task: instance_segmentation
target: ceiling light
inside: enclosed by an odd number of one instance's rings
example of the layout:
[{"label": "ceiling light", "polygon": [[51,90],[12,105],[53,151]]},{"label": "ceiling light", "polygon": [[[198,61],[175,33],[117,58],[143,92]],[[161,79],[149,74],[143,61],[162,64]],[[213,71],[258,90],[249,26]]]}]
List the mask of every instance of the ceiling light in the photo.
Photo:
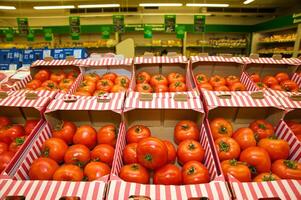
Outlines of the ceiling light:
[{"label": "ceiling light", "polygon": [[0,10],[14,10],[17,8],[14,6],[0,6]]},{"label": "ceiling light", "polygon": [[139,6],[142,7],[179,7],[183,5],[182,3],[140,3]]},{"label": "ceiling light", "polygon": [[56,9],[72,9],[76,7],[73,5],[64,5],[62,6],[34,6],[33,8],[37,10],[41,10]]},{"label": "ceiling light", "polygon": [[256,0],[246,0],[242,3],[245,4],[249,4],[255,1]]},{"label": "ceiling light", "polygon": [[186,6],[191,7],[229,7],[229,4],[209,4],[195,3],[187,3]]},{"label": "ceiling light", "polygon": [[120,7],[120,4],[96,4],[92,5],[79,5],[76,7],[81,8],[109,8],[116,7]]}]

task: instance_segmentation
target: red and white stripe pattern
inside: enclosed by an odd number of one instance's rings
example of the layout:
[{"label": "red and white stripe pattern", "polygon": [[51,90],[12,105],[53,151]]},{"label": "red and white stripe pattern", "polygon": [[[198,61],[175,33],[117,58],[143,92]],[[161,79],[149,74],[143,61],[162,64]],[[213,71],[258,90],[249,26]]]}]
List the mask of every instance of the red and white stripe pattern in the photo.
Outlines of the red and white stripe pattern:
[{"label": "red and white stripe pattern", "polygon": [[[187,95],[188,98],[199,98],[199,95],[197,91],[193,90],[194,91],[182,92],[172,92],[156,93],[152,93],[150,94],[154,97],[152,98],[174,98],[175,95],[180,95],[178,94]],[[140,94],[139,92],[130,91],[127,96],[133,98],[139,98]]]},{"label": "red and white stripe pattern", "polygon": [[53,99],[57,93],[57,91],[50,91],[46,90],[38,91],[22,89],[17,91],[12,91],[8,92],[8,95],[11,96],[18,96],[25,97],[27,93],[33,93],[37,94],[38,97],[42,97],[46,98],[45,97]]},{"label": "red and white stripe pattern", "polygon": [[296,82],[298,85],[300,89],[301,87],[301,74],[294,73],[291,79],[292,80]]},{"label": "red and white stripe pattern", "polygon": [[31,67],[42,66],[68,66],[72,65],[76,66],[81,65],[79,64],[83,61],[80,59],[76,59],[74,60],[54,60],[48,61],[42,60],[38,60],[32,63]]},{"label": "red and white stripe pattern", "polygon": [[221,62],[234,63],[238,63],[242,64],[243,62],[240,57],[229,57],[229,58],[221,56],[191,56],[190,59],[192,63],[199,62]]},{"label": "red and white stripe pattern", "polygon": [[268,92],[266,93],[272,96],[281,97],[290,97],[292,95],[301,95],[301,92],[291,92],[279,91],[268,88],[266,91]]},{"label": "red and white stripe pattern", "polygon": [[291,65],[299,65],[299,63],[295,60],[297,59],[291,58],[283,58],[278,60],[278,59],[271,58],[265,57],[260,58],[256,59],[247,57],[241,57],[241,58],[245,64],[252,64],[250,63],[259,64],[274,64]]},{"label": "red and white stripe pattern", "polygon": [[26,99],[25,97],[15,96],[10,96],[3,99],[0,99],[0,106],[5,106],[22,107],[32,107],[37,109],[40,110],[40,111],[44,109],[47,104],[49,103],[50,99],[48,98],[39,97],[39,98],[32,100]]},{"label": "red and white stripe pattern", "polygon": [[291,97],[288,97],[284,98],[278,98],[278,100],[282,105],[285,108],[289,110],[291,109],[295,109],[297,108],[301,109],[301,101],[295,101],[290,98]]},{"label": "red and white stripe pattern", "polygon": [[98,60],[85,59],[80,62],[80,65],[83,67],[103,66],[116,66],[125,65],[129,66],[133,64],[133,59],[131,58],[118,59],[109,57],[107,58],[102,58]]},{"label": "red and white stripe pattern", "polygon": [[188,63],[188,61],[187,57],[183,56],[174,57],[162,56],[156,56],[152,57],[135,57],[134,62],[134,64],[166,64],[183,63]]},{"label": "red and white stripe pattern", "polygon": [[250,91],[258,91],[259,89],[253,81],[252,81],[247,73],[248,72],[243,72],[240,78],[240,81],[245,85],[247,90]]},{"label": "red and white stripe pattern", "polygon": [[27,76],[23,79],[15,83],[12,87],[8,86],[9,87],[10,87],[12,91],[15,91],[25,88],[26,84],[30,81],[32,80],[32,76],[30,75]]}]

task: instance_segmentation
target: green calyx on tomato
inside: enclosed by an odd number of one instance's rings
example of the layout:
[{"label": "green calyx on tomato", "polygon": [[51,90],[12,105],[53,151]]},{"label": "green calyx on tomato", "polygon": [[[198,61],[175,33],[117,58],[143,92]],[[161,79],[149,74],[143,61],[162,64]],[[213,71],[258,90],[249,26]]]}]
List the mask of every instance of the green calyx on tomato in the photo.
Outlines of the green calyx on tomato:
[{"label": "green calyx on tomato", "polygon": [[145,160],[149,162],[153,161],[152,160],[152,155],[150,154],[146,154],[144,157]]},{"label": "green calyx on tomato", "polygon": [[82,181],[86,181],[84,182],[88,181],[88,177],[86,176],[84,176],[82,180]]},{"label": "green calyx on tomato", "polygon": [[263,124],[258,124],[258,127],[261,129],[266,130],[266,126]]},{"label": "green calyx on tomato", "polygon": [[145,80],[144,76],[138,76],[138,80],[140,81],[144,81]]},{"label": "green calyx on tomato", "polygon": [[219,130],[219,133],[224,134],[226,134],[228,132],[226,127],[222,125]]},{"label": "green calyx on tomato", "polygon": [[72,158],[73,162],[74,160],[74,165],[79,166],[77,167],[83,168],[85,164],[85,163],[82,162],[75,158]]},{"label": "green calyx on tomato", "polygon": [[142,130],[140,126],[137,126],[135,129],[135,131],[136,133],[140,133]]},{"label": "green calyx on tomato", "polygon": [[189,125],[181,125],[181,128],[184,130],[188,130],[189,129]]},{"label": "green calyx on tomato", "polygon": [[200,76],[196,79],[199,81],[203,81],[204,79],[205,78]]},{"label": "green calyx on tomato", "polygon": [[181,82],[176,82],[175,85],[175,87],[178,87],[182,85]]},{"label": "green calyx on tomato", "polygon": [[257,174],[257,170],[256,167],[252,166],[248,166],[251,172],[251,174]]},{"label": "green calyx on tomato", "polygon": [[189,175],[194,174],[196,170],[194,166],[191,166],[188,170],[187,174]]},{"label": "green calyx on tomato", "polygon": [[126,81],[123,77],[121,80],[121,84],[124,88],[126,85]]},{"label": "green calyx on tomato", "polygon": [[233,166],[237,166],[238,164],[243,165],[247,165],[247,163],[245,162],[237,161],[236,159],[233,159],[229,160],[230,165]]},{"label": "green calyx on tomato", "polygon": [[277,136],[275,135],[271,135],[273,136],[269,136],[268,138],[274,140],[278,140]]},{"label": "green calyx on tomato", "polygon": [[158,76],[157,75],[156,80],[161,81],[159,80],[163,80],[162,76],[160,76],[162,75]]},{"label": "green calyx on tomato", "polygon": [[106,81],[102,81],[102,86],[107,86],[108,84],[108,82]]},{"label": "green calyx on tomato", "polygon": [[150,88],[146,85],[144,85],[143,88],[144,90],[148,90]]},{"label": "green calyx on tomato", "polygon": [[270,171],[269,175],[264,175],[262,179],[262,181],[273,181],[277,180],[273,177],[271,172]]},{"label": "green calyx on tomato", "polygon": [[291,169],[297,169],[297,162],[290,160],[284,160],[283,162],[285,166],[286,166]]},{"label": "green calyx on tomato", "polygon": [[15,141],[17,145],[18,146],[22,145],[24,143],[25,139],[26,138],[19,137],[15,139]]},{"label": "green calyx on tomato", "polygon": [[191,142],[188,146],[189,150],[194,150],[196,148],[194,144],[192,143]]},{"label": "green calyx on tomato", "polygon": [[222,141],[219,143],[220,150],[224,152],[228,152],[230,149],[230,147],[226,142]]},{"label": "green calyx on tomato", "polygon": [[138,170],[139,169],[139,165],[135,164],[132,164],[131,167],[133,170]]}]

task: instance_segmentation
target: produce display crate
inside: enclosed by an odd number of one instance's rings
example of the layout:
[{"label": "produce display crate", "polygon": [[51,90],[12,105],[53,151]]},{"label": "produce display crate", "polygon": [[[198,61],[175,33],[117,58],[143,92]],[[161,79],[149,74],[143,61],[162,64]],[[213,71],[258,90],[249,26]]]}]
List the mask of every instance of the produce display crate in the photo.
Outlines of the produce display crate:
[{"label": "produce display crate", "polygon": [[[227,188],[224,177],[219,174],[214,163],[213,156],[203,124],[204,113],[201,101],[195,98],[177,99],[167,95],[167,98],[159,98],[145,99],[141,96],[128,96],[125,102],[124,111],[124,126],[118,138],[115,157],[113,162],[113,166],[110,177],[109,188],[107,192],[107,199],[127,199],[131,198],[170,199],[179,199],[198,198],[202,197],[212,199],[231,199],[230,193]],[[150,128],[153,136],[173,142],[173,133],[176,123],[183,119],[195,121],[199,125],[200,131],[200,142],[205,150],[205,154],[204,165],[208,168],[210,175],[210,182],[205,184],[185,185],[165,185],[141,184],[123,181],[118,175],[122,166],[124,165],[122,158],[122,152],[126,144],[126,129],[133,125],[142,124]]]},{"label": "produce display crate", "polygon": [[[295,73],[298,68],[301,64],[300,60],[296,58],[280,58],[282,59],[274,58],[264,58],[253,56],[255,57],[242,57],[241,59],[244,61],[245,65],[245,73],[247,78],[246,79],[250,84],[250,88],[253,90],[260,90],[255,83],[251,80],[250,75],[253,73],[258,73],[262,79],[265,76],[269,75],[273,76],[277,73],[281,72],[285,72],[289,74],[290,78],[298,84],[299,88],[301,87],[301,79],[299,75]],[[265,90],[267,90],[268,94],[275,96],[282,97],[292,96],[293,92],[277,91],[269,88]]]},{"label": "produce display crate", "polygon": [[115,124],[121,131],[122,121],[121,115],[124,98],[119,94],[112,94],[105,99],[82,100],[80,99],[57,99],[52,101],[45,112],[45,117],[47,122],[24,154],[15,173],[10,174],[10,179],[4,179],[0,181],[0,185],[3,188],[0,193],[0,198],[3,198],[11,196],[23,196],[27,199],[59,199],[62,197],[76,197],[82,199],[102,199],[104,196],[109,175],[104,176],[98,180],[89,182],[49,181],[45,181],[29,180],[28,174],[31,163],[41,155],[41,147],[44,141],[52,136],[51,128],[56,126],[64,120],[67,120],[73,122],[77,125],[91,124],[95,128],[97,129],[105,124]]},{"label": "produce display crate", "polygon": [[[300,142],[298,145],[295,138],[291,140],[292,136],[282,119],[284,118],[285,111],[280,102],[272,96],[267,95],[262,98],[256,99],[250,96],[244,95],[234,95],[226,97],[215,94],[212,92],[204,92],[204,95],[206,103],[206,109],[208,113],[208,117],[205,121],[207,131],[212,149],[219,172],[223,173],[213,139],[210,135],[212,135],[208,121],[216,117],[222,117],[232,122],[234,130],[241,127],[248,127],[249,123],[257,119],[265,119],[271,123],[276,127],[275,131],[275,135],[279,138],[286,140],[290,146],[290,154],[289,159],[295,160],[299,162],[301,161],[301,150]],[[301,199],[301,180],[281,180],[269,182],[241,182],[231,176],[228,181],[234,196],[237,199],[253,199],[270,198],[291,199]]]}]

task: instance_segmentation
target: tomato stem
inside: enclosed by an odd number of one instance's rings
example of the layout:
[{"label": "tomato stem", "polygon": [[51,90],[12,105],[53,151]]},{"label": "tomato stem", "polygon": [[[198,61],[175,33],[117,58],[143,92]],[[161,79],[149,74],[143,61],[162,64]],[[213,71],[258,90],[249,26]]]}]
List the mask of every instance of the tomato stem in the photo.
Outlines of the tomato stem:
[{"label": "tomato stem", "polygon": [[257,174],[257,169],[253,166],[249,166],[249,168],[251,172],[251,174]]},{"label": "tomato stem", "polygon": [[283,162],[285,166],[286,166],[291,169],[297,169],[297,162],[290,160],[284,160]]},{"label": "tomato stem", "polygon": [[150,154],[146,154],[144,157],[144,159],[150,162],[152,161],[152,155]]},{"label": "tomato stem", "polygon": [[269,175],[267,175],[263,176],[262,181],[272,181],[276,180],[273,176],[271,172],[270,171]]},{"label": "tomato stem", "polygon": [[189,168],[187,174],[190,175],[194,173],[195,173],[195,166],[194,168],[193,166]]},{"label": "tomato stem", "polygon": [[195,149],[195,145],[192,143],[191,142],[188,146],[189,151],[190,150],[194,150]]},{"label": "tomato stem", "polygon": [[18,146],[22,145],[24,143],[25,139],[21,137],[17,138],[16,137],[15,141],[17,145]]},{"label": "tomato stem", "polygon": [[219,130],[219,133],[224,134],[228,133],[227,132],[227,128],[224,126],[222,124]]},{"label": "tomato stem", "polygon": [[133,170],[138,170],[139,169],[139,165],[135,164],[132,164],[131,167]]},{"label": "tomato stem", "polygon": [[261,129],[266,130],[266,126],[263,124],[258,124],[258,127]]},{"label": "tomato stem", "polygon": [[229,143],[228,145],[226,142],[222,141],[219,143],[220,150],[224,152],[228,152],[230,149]]},{"label": "tomato stem", "polygon": [[184,130],[188,130],[189,129],[189,125],[185,124],[180,127]]},{"label": "tomato stem", "polygon": [[45,157],[49,157],[49,153],[50,149],[47,147],[40,153]]}]

